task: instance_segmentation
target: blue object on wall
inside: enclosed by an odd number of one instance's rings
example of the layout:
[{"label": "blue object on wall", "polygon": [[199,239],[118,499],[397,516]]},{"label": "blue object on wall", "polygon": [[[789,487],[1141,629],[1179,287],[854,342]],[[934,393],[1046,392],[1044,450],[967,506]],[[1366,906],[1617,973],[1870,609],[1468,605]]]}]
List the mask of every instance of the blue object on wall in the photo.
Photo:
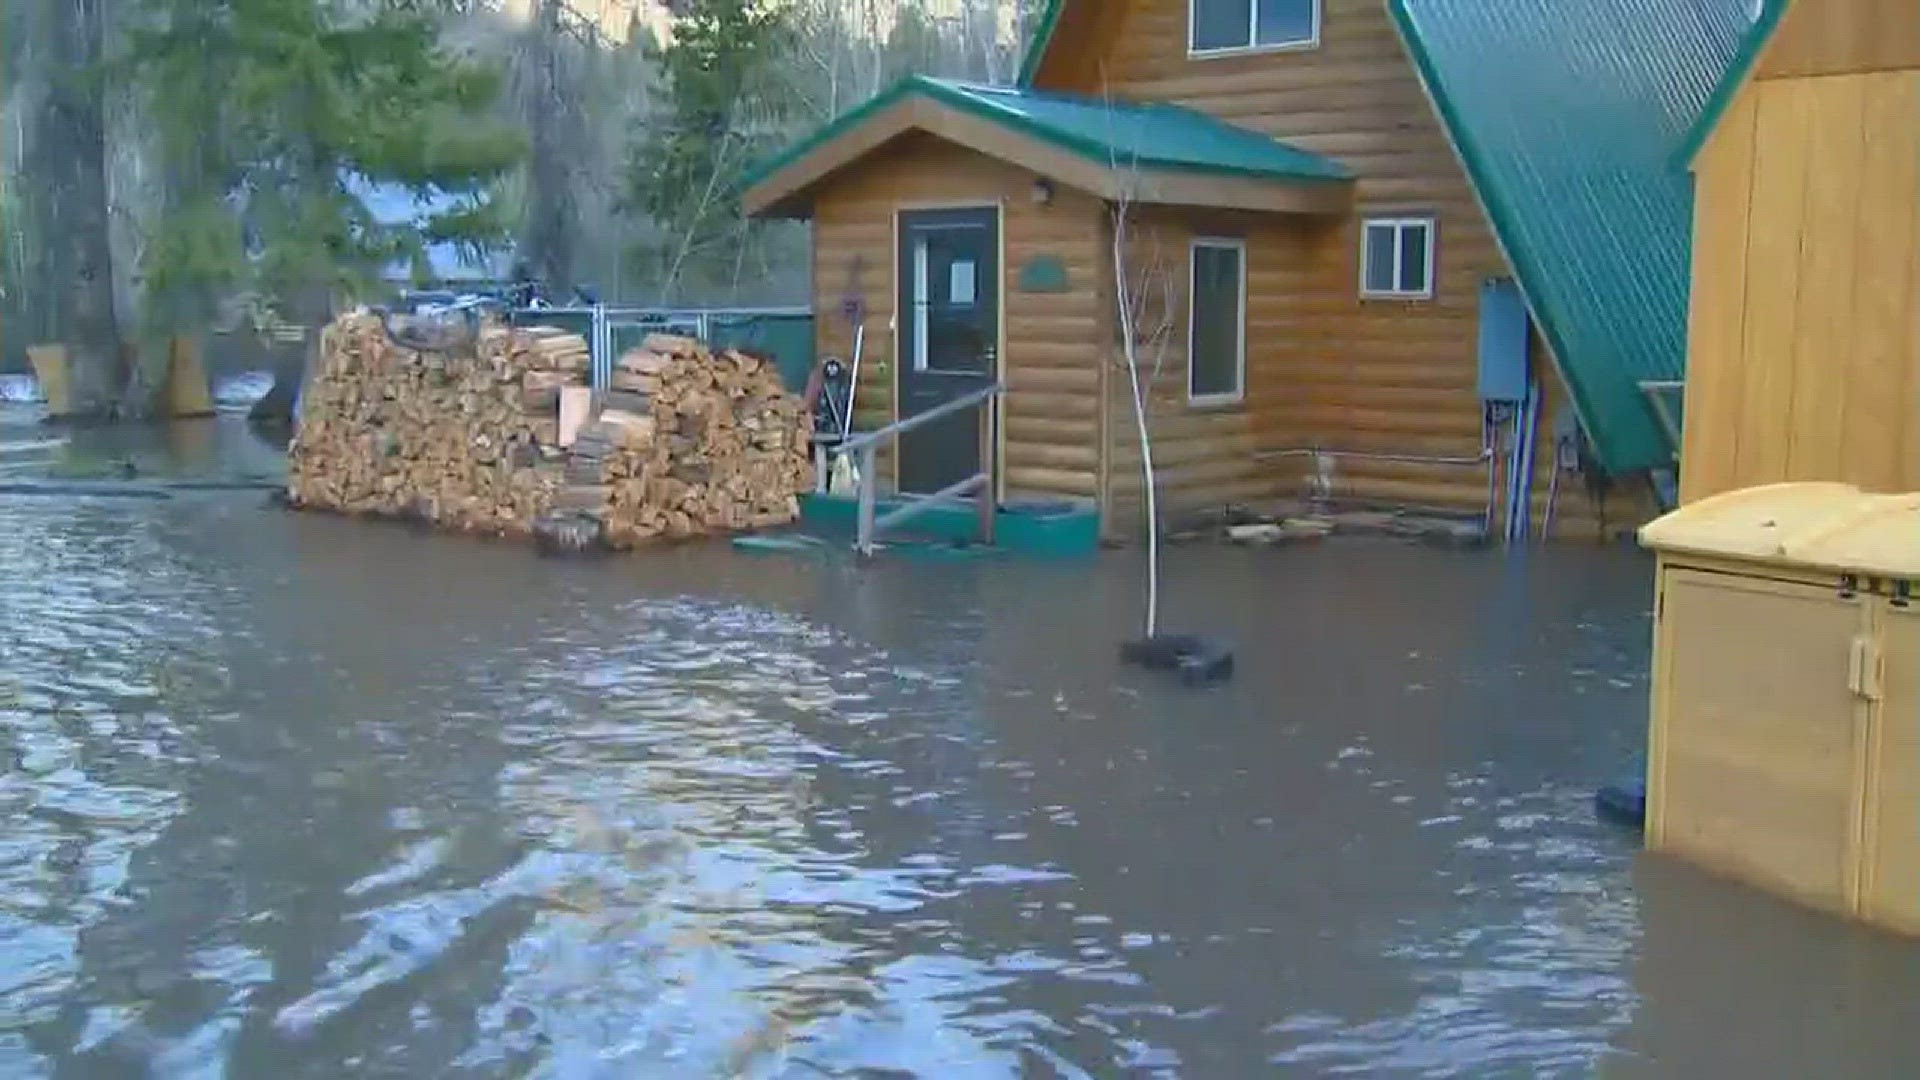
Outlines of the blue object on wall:
[{"label": "blue object on wall", "polygon": [[1036,255],[1025,262],[1021,267],[1018,278],[1019,291],[1030,293],[1044,293],[1067,292],[1070,288],[1067,268],[1063,259],[1056,255]]},{"label": "blue object on wall", "polygon": [[1478,391],[1482,402],[1517,404],[1525,401],[1528,393],[1529,318],[1524,300],[1516,283],[1509,278],[1487,280],[1481,287],[1478,359]]}]

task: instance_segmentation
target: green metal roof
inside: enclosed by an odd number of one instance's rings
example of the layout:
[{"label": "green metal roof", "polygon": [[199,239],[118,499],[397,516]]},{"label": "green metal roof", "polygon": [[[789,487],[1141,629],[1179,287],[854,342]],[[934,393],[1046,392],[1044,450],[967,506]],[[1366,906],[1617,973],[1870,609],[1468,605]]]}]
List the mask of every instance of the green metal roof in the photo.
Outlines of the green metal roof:
[{"label": "green metal roof", "polygon": [[1067,0],[1049,0],[1035,25],[1034,35],[1024,56],[1018,79],[1019,86],[1031,86],[1040,62],[1049,46],[1060,21]]},{"label": "green metal roof", "polygon": [[1600,462],[1612,473],[1671,465],[1673,450],[1640,384],[1684,379],[1691,251],[1692,180],[1673,159],[1732,66],[1752,28],[1750,0],[1389,0],[1390,9],[1486,208],[1529,304],[1551,347]]},{"label": "green metal roof", "polygon": [[1189,109],[1167,104],[1143,104],[1003,87],[994,87],[912,76],[798,141],[751,172],[744,186],[756,185],[908,96],[922,96],[1104,164],[1114,162],[1144,168],[1287,180],[1344,181],[1353,175],[1342,164]]}]

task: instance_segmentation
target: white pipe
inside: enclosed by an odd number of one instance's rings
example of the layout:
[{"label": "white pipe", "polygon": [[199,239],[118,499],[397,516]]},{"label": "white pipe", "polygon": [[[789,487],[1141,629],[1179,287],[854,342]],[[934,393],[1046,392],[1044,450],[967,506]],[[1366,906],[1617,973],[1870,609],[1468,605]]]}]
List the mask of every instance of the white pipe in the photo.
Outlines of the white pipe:
[{"label": "white pipe", "polygon": [[849,386],[845,411],[842,420],[841,436],[843,441],[850,437],[858,390],[858,382],[864,346],[865,326],[863,322],[856,327],[853,354],[849,377]]},{"label": "white pipe", "polygon": [[1524,433],[1525,399],[1514,406],[1510,422],[1510,440],[1507,455],[1503,510],[1503,540],[1509,545],[1513,542],[1515,529],[1516,489]]},{"label": "white pipe", "polygon": [[1520,414],[1518,440],[1515,449],[1514,473],[1511,486],[1512,494],[1507,531],[1509,542],[1524,542],[1529,536],[1530,498],[1531,486],[1541,393],[1536,383],[1530,382],[1525,403]]},{"label": "white pipe", "polygon": [[1255,460],[1268,460],[1289,457],[1303,456],[1413,464],[1472,466],[1484,463],[1491,457],[1491,449],[1484,448],[1477,456],[1443,456],[1323,450],[1305,447],[1259,452],[1254,455]]},{"label": "white pipe", "polygon": [[1489,404],[1483,406],[1483,453],[1487,460],[1487,497],[1483,518],[1482,535],[1490,541],[1492,528],[1497,514],[1497,491],[1499,436],[1500,426],[1496,406]]}]

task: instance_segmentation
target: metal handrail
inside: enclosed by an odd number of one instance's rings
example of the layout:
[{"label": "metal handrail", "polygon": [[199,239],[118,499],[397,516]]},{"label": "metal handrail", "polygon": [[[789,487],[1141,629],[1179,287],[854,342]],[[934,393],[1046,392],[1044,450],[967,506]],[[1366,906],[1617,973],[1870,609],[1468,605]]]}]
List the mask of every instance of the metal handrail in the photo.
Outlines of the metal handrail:
[{"label": "metal handrail", "polygon": [[894,422],[871,432],[864,432],[842,443],[836,450],[840,454],[863,452],[871,446],[898,436],[934,421],[979,405],[1005,392],[1004,383],[996,383],[954,399],[932,409]]},{"label": "metal handrail", "polygon": [[1683,441],[1683,426],[1681,418],[1674,416],[1664,395],[1684,391],[1686,385],[1684,381],[1643,380],[1638,385],[1656,418],[1663,434],[1668,440],[1674,459],[1678,461]]},{"label": "metal handrail", "polygon": [[[833,449],[833,454],[859,454],[856,552],[863,557],[871,557],[875,550],[875,536],[880,530],[898,525],[936,505],[978,492],[979,536],[982,543],[991,544],[994,540],[997,508],[994,495],[995,459],[994,411],[991,406],[1005,391],[1004,384],[998,382],[923,412],[850,439]],[[981,409],[980,427],[982,471],[876,519],[877,474],[875,459],[879,446],[913,430],[968,409]]]}]

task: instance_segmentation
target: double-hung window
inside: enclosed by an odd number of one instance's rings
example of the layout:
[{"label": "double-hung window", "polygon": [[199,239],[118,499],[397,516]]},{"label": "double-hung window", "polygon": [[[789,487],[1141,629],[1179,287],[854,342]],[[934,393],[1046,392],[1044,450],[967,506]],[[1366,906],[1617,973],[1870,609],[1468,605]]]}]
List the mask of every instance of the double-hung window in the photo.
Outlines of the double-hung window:
[{"label": "double-hung window", "polygon": [[1244,242],[1231,239],[1195,239],[1191,251],[1188,398],[1194,404],[1228,404],[1241,401],[1244,395],[1246,342],[1246,250]]},{"label": "double-hung window", "polygon": [[1322,0],[1190,0],[1190,52],[1198,54],[1314,46],[1319,40]]},{"label": "double-hung window", "polygon": [[1391,299],[1428,299],[1433,296],[1435,221],[1430,217],[1374,217],[1365,219],[1362,230],[1361,271],[1361,293],[1363,297]]}]

